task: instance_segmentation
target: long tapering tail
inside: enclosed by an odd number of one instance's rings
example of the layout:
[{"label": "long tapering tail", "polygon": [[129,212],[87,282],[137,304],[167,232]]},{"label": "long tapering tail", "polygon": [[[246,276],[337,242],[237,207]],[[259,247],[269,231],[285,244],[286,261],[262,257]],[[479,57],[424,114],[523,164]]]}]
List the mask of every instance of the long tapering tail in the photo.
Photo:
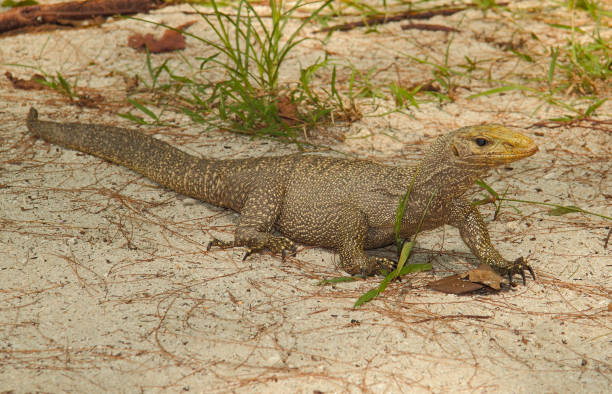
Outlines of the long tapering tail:
[{"label": "long tapering tail", "polygon": [[162,141],[135,130],[102,125],[77,123],[62,123],[38,120],[38,111],[31,107],[26,121],[29,131],[35,135],[47,141],[61,146],[90,154],[129,168],[172,190],[215,204],[219,204],[218,187],[210,187],[219,185],[218,163],[214,160],[201,159],[186,153]]}]

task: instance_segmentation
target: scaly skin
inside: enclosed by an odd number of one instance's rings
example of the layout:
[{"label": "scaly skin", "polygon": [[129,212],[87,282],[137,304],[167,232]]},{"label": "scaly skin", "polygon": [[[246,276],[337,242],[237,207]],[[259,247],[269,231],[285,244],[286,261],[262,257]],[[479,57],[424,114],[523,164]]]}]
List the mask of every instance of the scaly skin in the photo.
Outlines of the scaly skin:
[{"label": "scaly skin", "polygon": [[[476,179],[484,177],[489,169],[530,156],[538,149],[529,137],[499,125],[482,125],[461,128],[439,137],[416,165],[405,167],[389,166],[361,160],[332,158],[315,154],[295,154],[285,156],[230,160],[199,159],[161,141],[133,130],[100,125],[39,121],[37,111],[32,108],[27,119],[28,130],[52,143],[91,154],[129,168],[172,190],[218,206],[230,208],[242,214],[232,242],[213,240],[212,245],[225,247],[247,246],[247,254],[267,248],[275,252],[295,251],[293,241],[333,249],[340,254],[342,268],[349,273],[367,275],[394,268],[394,262],[383,258],[367,256],[363,249],[377,248],[394,243],[394,223],[398,204],[414,177],[414,184],[401,225],[400,236],[407,238],[414,234],[424,213],[421,232],[447,224],[458,228],[465,243],[478,258],[512,281],[513,275],[520,274],[525,279],[524,270],[532,271],[522,258],[512,261],[505,260],[493,246],[481,215],[465,195]],[[284,236],[280,237],[271,234],[273,226]]]}]

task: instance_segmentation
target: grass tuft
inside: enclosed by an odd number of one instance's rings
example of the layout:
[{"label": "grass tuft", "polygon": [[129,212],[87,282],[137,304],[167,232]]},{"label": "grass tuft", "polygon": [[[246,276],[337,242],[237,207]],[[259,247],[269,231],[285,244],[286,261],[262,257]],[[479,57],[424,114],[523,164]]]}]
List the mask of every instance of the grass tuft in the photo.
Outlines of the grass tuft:
[{"label": "grass tuft", "polygon": [[[152,110],[145,110],[146,105],[168,106],[188,116],[195,122],[241,134],[271,136],[296,143],[305,131],[335,120],[352,121],[361,117],[352,101],[347,102],[336,86],[336,66],[325,58],[301,69],[299,82],[282,87],[279,82],[280,71],[290,52],[307,38],[300,38],[299,33],[330,4],[332,0],[325,0],[290,32],[287,27],[295,12],[306,3],[299,1],[285,10],[281,0],[271,0],[269,4],[269,15],[260,14],[248,0],[239,0],[233,14],[224,13],[214,0],[210,2],[213,12],[208,14],[195,10],[214,34],[214,40],[183,32],[213,51],[211,56],[195,58],[196,63],[186,58],[181,59],[193,70],[194,77],[189,77],[175,74],[167,61],[154,68],[151,63],[151,56],[147,54],[147,66],[150,82],[146,84],[156,101],[132,100],[133,107],[145,116],[130,114],[122,115],[140,123],[148,121],[159,122],[159,114],[154,116]],[[313,78],[317,72],[323,70],[332,72],[329,89],[313,87]],[[160,75],[168,75],[168,83],[160,83]],[[225,75],[222,79],[213,80],[208,75]]]}]

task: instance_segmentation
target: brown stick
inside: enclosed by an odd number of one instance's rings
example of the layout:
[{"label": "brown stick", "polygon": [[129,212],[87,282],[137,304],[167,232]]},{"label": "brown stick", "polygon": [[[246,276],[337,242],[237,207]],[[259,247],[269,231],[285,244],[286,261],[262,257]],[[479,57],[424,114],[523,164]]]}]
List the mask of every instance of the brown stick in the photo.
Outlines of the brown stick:
[{"label": "brown stick", "polygon": [[[399,21],[407,19],[428,19],[439,15],[446,16],[454,14],[476,6],[475,4],[470,4],[466,6],[451,8],[438,8],[429,10],[407,11],[393,15],[379,15],[370,17],[363,20],[327,27],[314,32],[316,33],[334,31],[347,31],[359,27],[367,26],[386,23]],[[509,2],[504,2],[502,3],[497,3],[497,6],[506,6]]]},{"label": "brown stick", "polygon": [[416,29],[421,30],[434,31],[457,32],[461,31],[455,28],[437,24],[410,23],[401,26],[402,30]]},{"label": "brown stick", "polygon": [[61,3],[29,6],[13,8],[4,13],[0,14],[0,33],[9,31],[29,26],[34,26],[44,24],[65,24],[64,21],[71,20],[75,21],[89,19],[94,17],[118,15],[141,13],[145,13],[152,9],[160,8],[162,4],[160,0],[89,0],[87,1],[76,1]]},{"label": "brown stick", "polygon": [[379,15],[370,17],[365,20],[358,21],[327,27],[316,31],[316,33],[334,31],[347,31],[359,27],[367,26],[386,23],[399,21],[407,19],[428,19],[434,16],[439,15],[447,16],[467,9],[467,7],[459,7],[455,8],[451,8],[437,9],[425,11],[407,11],[393,15]]}]

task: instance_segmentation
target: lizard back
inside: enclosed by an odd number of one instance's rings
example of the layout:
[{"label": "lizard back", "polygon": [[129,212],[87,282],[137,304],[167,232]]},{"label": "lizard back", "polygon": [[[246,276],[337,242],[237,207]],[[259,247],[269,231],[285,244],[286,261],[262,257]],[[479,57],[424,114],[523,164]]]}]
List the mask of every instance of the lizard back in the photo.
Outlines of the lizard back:
[{"label": "lizard back", "polygon": [[168,188],[185,195],[216,205],[240,211],[254,183],[272,169],[284,168],[284,162],[293,161],[292,156],[226,160],[204,159],[186,153],[165,142],[134,130],[103,125],[76,123],[61,123],[38,120],[38,112],[33,107],[28,114],[27,125],[31,132],[49,142],[96,156],[131,169]]}]

